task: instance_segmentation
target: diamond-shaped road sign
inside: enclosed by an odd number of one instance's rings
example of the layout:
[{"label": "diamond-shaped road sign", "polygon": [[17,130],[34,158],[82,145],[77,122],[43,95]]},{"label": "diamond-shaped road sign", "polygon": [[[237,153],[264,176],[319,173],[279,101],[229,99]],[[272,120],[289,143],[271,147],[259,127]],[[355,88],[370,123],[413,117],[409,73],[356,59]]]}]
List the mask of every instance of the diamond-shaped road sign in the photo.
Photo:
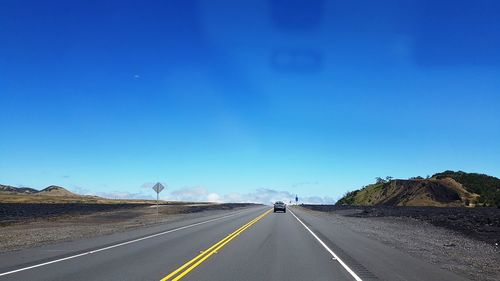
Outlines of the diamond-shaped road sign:
[{"label": "diamond-shaped road sign", "polygon": [[153,186],[153,190],[157,193],[160,193],[164,188],[164,187],[161,183],[157,183]]}]

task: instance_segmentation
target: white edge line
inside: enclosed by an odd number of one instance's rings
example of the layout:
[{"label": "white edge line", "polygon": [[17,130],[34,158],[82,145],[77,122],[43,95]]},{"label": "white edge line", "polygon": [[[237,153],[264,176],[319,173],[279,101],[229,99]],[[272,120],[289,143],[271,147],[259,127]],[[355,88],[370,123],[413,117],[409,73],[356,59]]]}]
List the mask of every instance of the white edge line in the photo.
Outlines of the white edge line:
[{"label": "white edge line", "polygon": [[11,274],[43,266],[63,261],[76,258],[87,255],[96,253],[118,247],[133,243],[152,238],[170,233],[189,228],[204,224],[223,219],[234,216],[245,211],[241,211],[236,213],[204,221],[177,228],[162,232],[140,238],[120,243],[105,247],[90,251],[58,259],[38,264],[18,269],[6,272],[0,273],[0,276],[10,275]]},{"label": "white edge line", "polygon": [[350,273],[353,278],[358,281],[362,281],[362,279],[352,270],[329,248],[311,229],[307,226],[290,210],[290,213],[303,225],[318,242],[335,258],[343,267],[346,271]]}]

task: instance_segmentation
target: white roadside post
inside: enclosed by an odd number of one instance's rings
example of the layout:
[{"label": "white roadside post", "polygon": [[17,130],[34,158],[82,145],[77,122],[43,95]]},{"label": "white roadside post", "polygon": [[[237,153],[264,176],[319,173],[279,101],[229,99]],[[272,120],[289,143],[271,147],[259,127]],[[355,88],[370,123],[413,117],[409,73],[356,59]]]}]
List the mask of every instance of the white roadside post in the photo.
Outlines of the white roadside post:
[{"label": "white roadside post", "polygon": [[155,222],[159,221],[158,220],[158,216],[159,212],[158,208],[160,207],[158,206],[159,200],[159,193],[165,188],[162,184],[158,182],[153,186],[153,190],[157,193],[156,208],[156,217]]}]

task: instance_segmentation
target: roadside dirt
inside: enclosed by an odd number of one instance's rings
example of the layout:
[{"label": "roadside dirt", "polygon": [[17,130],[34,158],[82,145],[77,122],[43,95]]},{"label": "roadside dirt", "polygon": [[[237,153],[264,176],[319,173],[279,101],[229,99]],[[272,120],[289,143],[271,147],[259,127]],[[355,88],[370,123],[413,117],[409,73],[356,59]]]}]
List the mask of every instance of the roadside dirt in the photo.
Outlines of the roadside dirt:
[{"label": "roadside dirt", "polygon": [[0,252],[11,251],[59,242],[108,234],[161,223],[171,222],[188,218],[223,212],[229,210],[248,207],[254,204],[201,204],[179,205],[160,205],[158,220],[156,220],[156,206],[140,204],[66,204],[0,204]]},{"label": "roadside dirt", "polygon": [[[437,208],[417,207],[363,207],[316,205],[303,205],[307,210],[316,215],[323,216],[332,221],[361,234],[400,250],[425,261],[438,265],[442,268],[459,274],[473,280],[479,280],[496,281],[500,275],[500,248],[497,243],[499,236],[495,229],[498,225],[498,214],[500,210],[494,209]],[[485,231],[493,229],[492,232]]]},{"label": "roadside dirt", "polygon": [[427,222],[433,225],[454,231],[471,238],[486,242],[491,245],[500,244],[500,208],[471,208],[449,207],[413,207],[375,206],[346,206],[324,205],[304,205],[303,207],[313,210],[327,212],[332,212],[346,210],[352,210],[349,216],[360,217],[395,217],[410,218]]}]

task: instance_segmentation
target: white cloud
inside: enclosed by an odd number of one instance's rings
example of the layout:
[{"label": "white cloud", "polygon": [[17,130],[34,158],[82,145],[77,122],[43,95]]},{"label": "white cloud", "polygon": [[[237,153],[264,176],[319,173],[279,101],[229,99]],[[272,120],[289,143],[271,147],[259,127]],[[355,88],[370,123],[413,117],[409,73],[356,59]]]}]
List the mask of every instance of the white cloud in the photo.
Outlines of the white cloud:
[{"label": "white cloud", "polygon": [[[276,190],[268,188],[261,188],[249,193],[231,193],[222,195],[217,193],[209,192],[206,188],[200,187],[186,187],[173,191],[167,195],[165,199],[179,201],[204,202],[220,202],[218,203],[229,202],[271,204],[276,201],[295,202],[295,194],[288,191]],[[311,196],[303,197],[299,196],[299,203],[320,204],[333,204],[336,200],[330,197]]]},{"label": "white cloud", "polygon": [[67,188],[72,192],[77,194],[84,195],[97,196],[110,199],[156,199],[156,196],[154,195],[154,191],[149,192],[141,191],[137,192],[119,191],[94,191],[84,187],[74,185]]},{"label": "white cloud", "polygon": [[[200,187],[183,187],[185,188],[178,189],[171,192],[167,195],[165,199],[169,200],[180,201],[203,202],[211,201],[220,202],[220,196],[215,193],[210,193],[206,188]],[[213,200],[209,200],[209,198],[212,199]]]},{"label": "white cloud", "polygon": [[[295,202],[295,194],[288,191],[269,189],[271,188],[260,188],[253,192],[244,194],[240,194],[236,193],[225,196],[225,202],[229,202],[234,200],[240,202],[250,202],[266,204],[271,204],[276,201]],[[326,197],[315,196],[301,197],[299,194],[299,203],[316,204],[331,204],[335,202],[334,198]]]},{"label": "white cloud", "polygon": [[[210,191],[203,187],[196,186],[194,187],[185,187],[160,194],[161,199],[172,201],[205,202],[230,203],[250,203],[271,204],[276,201],[295,202],[295,194],[288,191],[271,189],[272,188],[260,188],[248,193],[240,193],[236,192],[225,194],[221,194]],[[151,188],[155,183],[144,183],[138,192],[115,191],[105,192],[106,191],[95,192],[79,186],[73,186],[69,189],[76,193],[84,195],[94,195],[106,198],[115,199],[157,199]],[[312,196],[302,197],[299,193],[299,203],[314,204],[332,204],[338,201],[330,197]],[[162,185],[167,186],[164,182]]]},{"label": "white cloud", "polygon": [[151,194],[147,194],[142,192],[135,192],[137,193],[131,192],[127,192],[114,191],[110,192],[97,192],[89,194],[90,195],[94,195],[105,198],[112,199],[156,199],[156,197]]},{"label": "white cloud", "polygon": [[221,196],[216,193],[209,193],[207,197],[207,201],[212,202],[221,202]]}]

